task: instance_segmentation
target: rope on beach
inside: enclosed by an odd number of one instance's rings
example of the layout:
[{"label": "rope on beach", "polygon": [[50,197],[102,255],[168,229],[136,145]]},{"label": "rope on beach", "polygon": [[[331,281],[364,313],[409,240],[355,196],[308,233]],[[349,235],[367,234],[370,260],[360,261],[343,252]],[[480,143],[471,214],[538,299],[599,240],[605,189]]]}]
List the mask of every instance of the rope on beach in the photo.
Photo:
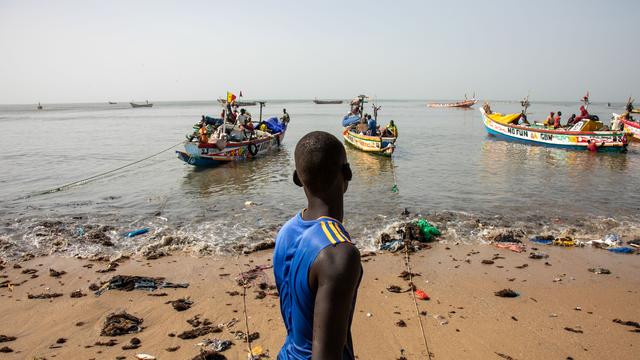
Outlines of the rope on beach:
[{"label": "rope on beach", "polygon": [[123,169],[147,160],[167,151],[183,143],[182,141],[158,152],[135,161],[111,170],[95,175],[54,188],[47,190],[31,194],[26,196],[25,198],[30,198],[36,196],[44,195],[58,192],[77,186],[85,184],[98,179],[105,176]]},{"label": "rope on beach", "polygon": [[252,351],[249,326],[247,307],[246,299],[247,295],[247,286],[248,282],[245,277],[244,273],[240,267],[239,262],[240,253],[232,249],[236,254],[236,266],[238,269],[239,273],[242,278],[242,283],[243,293],[242,297],[243,301],[243,311],[245,327],[246,334],[246,338],[248,350],[250,360],[254,358],[254,355]]},{"label": "rope on beach", "polygon": [[397,180],[395,170],[395,165],[392,159],[391,164],[391,166],[393,178],[394,183],[391,189],[392,192],[397,193],[399,190],[397,184]]},{"label": "rope on beach", "polygon": [[404,251],[405,249],[405,263],[407,270],[408,275],[409,273],[409,282],[411,289],[412,297],[416,311],[416,315],[418,319],[423,340],[426,352],[429,360],[431,360],[432,356],[429,348],[424,327],[418,306],[415,291],[415,287],[413,283],[413,274],[411,270],[409,253],[408,248],[409,243],[405,241]]}]

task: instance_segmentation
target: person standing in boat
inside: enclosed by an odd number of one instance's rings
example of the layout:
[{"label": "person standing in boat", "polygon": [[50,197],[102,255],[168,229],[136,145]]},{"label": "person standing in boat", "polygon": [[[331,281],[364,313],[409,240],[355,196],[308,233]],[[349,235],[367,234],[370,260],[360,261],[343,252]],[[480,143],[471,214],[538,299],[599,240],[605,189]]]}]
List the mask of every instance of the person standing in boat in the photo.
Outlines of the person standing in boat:
[{"label": "person standing in boat", "polygon": [[377,128],[378,128],[376,119],[371,117],[371,115],[367,115],[367,119],[369,134],[371,136],[377,136]]},{"label": "person standing in boat", "polygon": [[393,120],[390,120],[390,122],[388,126],[384,128],[383,136],[388,137],[392,137],[397,138],[398,136],[398,131],[396,126]]},{"label": "person standing in boat", "polygon": [[286,108],[283,108],[283,114],[281,118],[282,123],[286,126],[290,121],[290,117],[286,110]]},{"label": "person standing in boat", "polygon": [[586,119],[590,119],[590,115],[583,104],[580,107],[580,115],[575,118],[575,121],[576,123],[582,120]]},{"label": "person standing in boat", "polygon": [[281,360],[355,360],[351,329],[358,289],[362,275],[360,254],[342,223],[344,215],[344,194],[352,177],[344,146],[337,138],[327,132],[315,131],[306,135],[297,143],[294,154],[295,168],[292,182],[303,188],[307,199],[307,206],[286,223],[277,234],[273,256],[273,269],[279,296],[281,313],[286,329],[286,339],[276,359]]}]

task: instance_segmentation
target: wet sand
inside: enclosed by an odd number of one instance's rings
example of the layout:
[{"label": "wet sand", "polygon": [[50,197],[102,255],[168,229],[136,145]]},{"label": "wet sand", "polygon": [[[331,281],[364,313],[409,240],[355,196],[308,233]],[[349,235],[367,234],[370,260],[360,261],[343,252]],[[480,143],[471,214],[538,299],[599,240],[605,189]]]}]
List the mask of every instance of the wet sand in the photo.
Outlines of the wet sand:
[{"label": "wet sand", "polygon": [[[435,359],[603,359],[637,359],[639,334],[632,327],[614,323],[613,319],[640,321],[640,267],[637,255],[620,255],[593,248],[561,248],[540,245],[538,249],[550,255],[548,259],[530,260],[527,252],[517,253],[487,245],[454,245],[441,243],[411,255],[412,271],[422,274],[414,279],[414,284],[432,298],[419,302],[429,347]],[[150,261],[137,259],[124,260],[113,272],[97,273],[106,263],[53,256],[37,258],[19,263],[20,269],[13,268],[15,262],[4,263],[0,281],[25,282],[19,286],[0,288],[0,335],[15,336],[17,340],[0,343],[14,350],[1,356],[5,359],[45,358],[70,359],[113,359],[121,356],[130,360],[140,353],[152,354],[159,359],[190,359],[199,353],[198,343],[207,338],[231,339],[236,344],[223,353],[228,359],[247,359],[246,345],[227,330],[190,340],[168,336],[193,328],[185,321],[199,314],[214,324],[228,323],[233,318],[241,320],[229,330],[244,330],[242,296],[227,293],[242,290],[234,279],[239,273],[258,265],[270,264],[271,251],[263,251],[246,256],[197,258],[179,254]],[[407,282],[397,276],[406,268],[403,254],[379,253],[363,259],[364,274],[353,323],[354,346],[359,359],[426,359],[426,354],[411,293],[391,293],[385,289],[392,284],[407,289]],[[254,285],[246,291],[250,331],[261,335],[253,344],[263,346],[275,358],[285,335],[276,295],[256,299],[258,288]],[[115,274],[166,277],[167,281],[191,283],[187,289],[159,289],[154,292],[109,290],[98,296],[88,289],[89,284],[108,280]],[[121,310],[144,319],[142,333],[113,337],[99,336],[107,314]],[[178,312],[165,302],[188,296],[194,303],[189,310]],[[496,297],[493,292],[509,287],[521,295],[515,298]],[[55,293],[64,295],[48,300],[28,299],[28,294]],[[133,336],[141,340],[140,349],[122,350]],[[590,273],[587,268],[602,267],[612,270],[610,275]],[[58,278],[49,276],[49,268],[68,272]],[[97,341],[105,342],[116,338],[116,346],[94,346]],[[79,289],[88,296],[72,299],[69,294]],[[26,269],[36,269],[38,277],[21,273]],[[267,270],[268,282],[273,283],[272,270]],[[55,344],[58,338],[67,339],[64,344]],[[401,319],[407,327],[395,325]],[[166,292],[167,296],[147,296]],[[491,265],[480,261],[494,259]],[[177,346],[175,353],[165,350]],[[93,263],[93,268],[82,267]]]}]

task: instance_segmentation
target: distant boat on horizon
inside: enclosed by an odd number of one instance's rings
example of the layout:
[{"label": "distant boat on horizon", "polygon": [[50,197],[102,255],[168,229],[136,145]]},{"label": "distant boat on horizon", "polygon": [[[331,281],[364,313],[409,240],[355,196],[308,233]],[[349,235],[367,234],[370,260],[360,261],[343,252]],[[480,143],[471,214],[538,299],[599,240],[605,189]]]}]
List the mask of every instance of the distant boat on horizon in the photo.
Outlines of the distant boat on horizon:
[{"label": "distant boat on horizon", "polygon": [[109,101],[108,104],[113,105],[118,103],[116,102]]},{"label": "distant boat on horizon", "polygon": [[37,106],[38,111],[39,110],[42,110],[43,108],[41,104],[40,105],[40,101]]},{"label": "distant boat on horizon", "polygon": [[152,107],[153,105],[153,103],[149,103],[147,100],[145,103],[138,103],[130,102],[131,107],[135,108],[148,107]]},{"label": "distant boat on horizon", "polygon": [[344,102],[341,100],[321,100],[315,99],[312,101],[316,104],[341,104]]}]

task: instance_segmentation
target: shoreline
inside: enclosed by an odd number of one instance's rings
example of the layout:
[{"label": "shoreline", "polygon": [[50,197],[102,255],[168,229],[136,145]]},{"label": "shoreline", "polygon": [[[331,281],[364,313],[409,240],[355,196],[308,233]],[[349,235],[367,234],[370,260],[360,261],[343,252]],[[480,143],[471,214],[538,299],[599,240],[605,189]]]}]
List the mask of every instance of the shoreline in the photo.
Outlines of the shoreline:
[{"label": "shoreline", "polygon": [[[529,259],[528,252],[518,253],[488,245],[436,243],[429,249],[413,253],[410,258],[416,287],[426,292],[432,299],[418,303],[429,346],[436,359],[500,359],[500,354],[517,359],[555,358],[596,359],[607,357],[629,359],[638,357],[633,345],[640,334],[631,332],[634,328],[615,323],[614,319],[640,321],[640,280],[636,275],[640,269],[636,255],[613,254],[596,248],[571,248],[526,244],[550,255],[545,259]],[[138,257],[119,260],[113,271],[98,273],[109,268],[107,262],[50,255],[20,262],[6,262],[0,273],[17,286],[0,288],[0,335],[15,336],[17,340],[0,343],[15,352],[3,354],[6,359],[41,358],[134,358],[137,353],[151,354],[159,358],[192,358],[198,354],[200,341],[212,337],[233,341],[234,345],[223,353],[228,359],[246,359],[246,345],[229,331],[244,331],[241,288],[235,281],[236,275],[257,265],[270,265],[271,249],[237,257],[221,256],[193,257],[180,253],[149,261]],[[408,288],[407,282],[397,276],[405,269],[404,254],[381,252],[363,257],[364,274],[357,301],[352,329],[356,354],[361,359],[423,359],[426,355],[411,293],[392,293],[386,289],[392,285]],[[274,359],[285,337],[277,297],[268,289],[262,294],[254,283],[247,291],[247,308],[250,330],[261,334],[252,344],[262,346]],[[171,282],[189,282],[189,288],[127,291],[109,290],[98,296],[88,289],[90,284],[108,280],[115,275],[132,275],[164,277]],[[143,319],[143,332],[122,336],[99,336],[107,314],[122,310]],[[241,320],[229,329],[188,340],[167,336],[194,328],[185,321],[198,315],[214,324],[224,324],[235,318]],[[185,297],[194,302],[190,309],[179,312],[166,302]],[[505,288],[512,289],[520,294],[517,298],[496,297],[493,293]],[[63,296],[50,299],[29,299],[27,294],[59,293]],[[133,350],[121,349],[134,337],[141,340],[140,348]],[[608,268],[612,274],[594,274],[587,268]],[[57,278],[49,275],[49,268],[67,272]],[[273,285],[272,269],[267,269],[264,281]],[[117,346],[96,346],[96,342],[104,343],[116,338]],[[76,298],[69,297],[76,289],[87,295]],[[483,264],[481,260],[491,260],[494,264]],[[165,350],[178,346],[172,353]],[[55,342],[64,337],[64,344]],[[163,293],[167,296],[147,296]]]}]

